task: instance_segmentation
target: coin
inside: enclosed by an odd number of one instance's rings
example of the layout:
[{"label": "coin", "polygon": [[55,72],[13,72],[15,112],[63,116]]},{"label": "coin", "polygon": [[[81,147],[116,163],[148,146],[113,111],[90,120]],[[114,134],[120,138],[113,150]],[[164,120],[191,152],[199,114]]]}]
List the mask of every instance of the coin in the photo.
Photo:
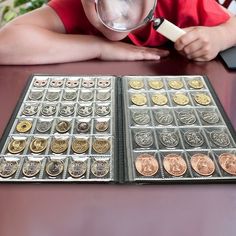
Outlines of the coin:
[{"label": "coin", "polygon": [[189,80],[188,83],[190,87],[195,89],[199,89],[203,88],[204,84],[203,86],[203,83],[201,79],[191,79],[193,80]]},{"label": "coin", "polygon": [[197,93],[194,97],[194,99],[198,104],[203,105],[205,106],[210,104],[211,102],[211,98],[207,95],[203,93]]},{"label": "coin", "polygon": [[68,79],[66,82],[66,87],[70,88],[74,88],[79,86],[79,80]]},{"label": "coin", "polygon": [[68,140],[59,139],[55,138],[53,138],[51,142],[51,151],[54,153],[58,154],[62,153],[66,151],[68,147]]},{"label": "coin", "polygon": [[44,105],[41,110],[42,115],[47,116],[51,116],[55,114],[56,112],[56,105]]},{"label": "coin", "polygon": [[95,125],[95,129],[99,132],[103,132],[107,130],[109,127],[109,122],[107,121],[97,121]]},{"label": "coin", "polygon": [[164,87],[164,83],[160,80],[149,80],[148,83],[149,86],[154,89],[162,89]]},{"label": "coin", "polygon": [[95,111],[98,116],[105,116],[109,114],[110,114],[110,106],[108,105],[99,105],[96,107],[96,111]]},{"label": "coin", "polygon": [[153,155],[146,154],[142,154],[138,156],[135,161],[135,167],[138,173],[144,176],[148,177],[153,176],[158,172],[159,166],[159,165],[156,159]]},{"label": "coin", "polygon": [[221,147],[228,147],[226,146],[230,145],[230,140],[228,134],[223,131],[222,131],[215,130],[210,133],[210,137],[213,143],[218,146]]},{"label": "coin", "polygon": [[63,172],[64,166],[64,165],[63,161],[59,160],[53,160],[49,161],[46,165],[46,169],[45,169],[47,174],[50,176],[55,177],[59,175]]},{"label": "coin", "polygon": [[110,149],[110,144],[109,140],[102,138],[98,138],[100,139],[95,139],[95,142],[94,140],[92,147],[93,145],[93,150],[97,153],[102,154],[107,153]]},{"label": "coin", "polygon": [[149,147],[153,145],[153,136],[151,131],[138,131],[140,132],[136,132],[134,136],[134,139],[137,145],[141,147],[145,148]]},{"label": "coin", "polygon": [[44,79],[35,79],[33,85],[36,87],[43,87],[47,84],[47,80],[46,79],[42,80]]},{"label": "coin", "polygon": [[41,162],[39,161],[33,160],[29,160],[25,162],[22,169],[22,173],[26,176],[29,177],[33,177],[37,175],[40,171],[41,167]]},{"label": "coin", "polygon": [[89,148],[89,143],[86,139],[82,138],[75,138],[72,143],[72,150],[76,153],[81,154],[86,152]]},{"label": "coin", "polygon": [[52,125],[52,122],[48,121],[38,121],[37,125],[36,126],[37,131],[41,133],[45,133],[45,132],[49,131]]},{"label": "coin", "polygon": [[222,153],[219,157],[219,162],[220,164],[223,169],[223,170],[232,175],[236,175],[236,155],[232,153]]},{"label": "coin", "polygon": [[63,79],[52,79],[50,83],[50,86],[53,87],[58,88],[56,87],[61,87],[63,84]]},{"label": "coin", "polygon": [[8,145],[8,151],[13,154],[17,154],[21,152],[25,149],[26,145],[26,141],[24,140],[18,140],[12,139]]},{"label": "coin", "polygon": [[83,80],[82,83],[82,87],[86,88],[90,88],[94,87],[95,83],[94,81],[89,79],[90,80]]},{"label": "coin", "polygon": [[46,99],[47,100],[52,102],[53,101],[59,100],[60,96],[59,92],[58,91],[54,92],[56,91],[48,91],[45,97]]},{"label": "coin", "polygon": [[174,95],[173,100],[176,104],[183,106],[188,104],[189,103],[189,99],[185,94],[181,93],[178,93]]},{"label": "coin", "polygon": [[76,99],[77,95],[76,91],[68,91],[64,90],[66,91],[63,93],[63,99],[67,101],[72,101]]},{"label": "coin", "polygon": [[218,123],[220,119],[217,113],[213,111],[206,111],[201,113],[201,118],[206,122],[210,124],[214,124]]},{"label": "coin", "polygon": [[4,160],[0,162],[0,176],[4,178],[7,178],[11,176],[16,173],[16,172],[18,168],[18,163],[19,162],[15,161]]},{"label": "coin", "polygon": [[133,112],[132,114],[132,118],[136,124],[140,125],[144,125],[149,123],[151,120],[150,116],[149,116],[148,112],[144,111],[145,112],[139,111],[141,112]]},{"label": "coin", "polygon": [[55,129],[60,133],[65,133],[69,131],[71,127],[71,125],[69,121],[68,121],[63,120],[59,121],[56,125]]},{"label": "coin", "polygon": [[17,132],[21,133],[25,133],[29,131],[32,127],[32,123],[30,121],[26,120],[22,120],[20,121],[19,121],[16,127]]},{"label": "coin", "polygon": [[43,97],[43,91],[31,91],[29,95],[29,99],[34,101],[39,100]]},{"label": "coin", "polygon": [[81,89],[80,95],[80,99],[83,101],[88,101],[92,100],[94,96],[93,91],[88,91],[90,90],[82,91]]},{"label": "coin", "polygon": [[44,151],[47,147],[47,140],[42,138],[34,138],[31,142],[30,144],[30,148],[31,152],[36,153],[40,153]]},{"label": "coin", "polygon": [[204,143],[204,138],[201,133],[193,130],[189,130],[184,133],[184,138],[187,144],[193,147],[199,147],[203,145]]},{"label": "coin", "polygon": [[68,171],[71,176],[75,178],[78,178],[82,176],[86,173],[87,167],[87,163],[85,161],[81,161],[78,160],[70,162],[69,166],[68,167]]},{"label": "coin", "polygon": [[90,124],[87,122],[79,122],[76,127],[76,129],[78,132],[79,133],[87,133],[90,129]]},{"label": "coin", "polygon": [[60,115],[65,117],[73,115],[74,111],[74,105],[61,105],[59,112]]},{"label": "coin", "polygon": [[131,97],[131,102],[132,100],[133,104],[140,106],[142,106],[146,104],[147,103],[147,99],[145,95],[146,94],[133,94]]},{"label": "coin", "polygon": [[159,138],[161,143],[168,148],[172,148],[177,146],[179,143],[179,138],[175,132],[167,131],[163,131],[165,132],[161,132]]},{"label": "coin", "polygon": [[97,84],[98,86],[98,87],[102,88],[106,88],[110,86],[111,84],[111,83],[110,79],[99,79]]},{"label": "coin", "polygon": [[156,120],[159,124],[164,125],[170,125],[173,121],[174,119],[171,113],[167,111],[158,111],[160,112],[156,112],[154,117],[155,117]]},{"label": "coin", "polygon": [[186,125],[191,125],[195,123],[196,121],[196,117],[193,112],[189,111],[182,111],[178,113],[177,114],[178,118],[180,121],[182,123]]},{"label": "coin", "polygon": [[142,80],[130,80],[129,83],[130,87],[134,89],[140,89],[144,87],[144,84]]},{"label": "coin", "polygon": [[93,111],[92,107],[87,105],[83,105],[85,106],[79,106],[78,109],[78,115],[85,117],[91,115]]},{"label": "coin", "polygon": [[169,80],[168,83],[171,88],[175,89],[179,89],[183,88],[184,85],[182,81],[180,80]]},{"label": "coin", "polygon": [[27,116],[31,116],[36,114],[38,110],[38,106],[36,105],[26,105],[24,108],[23,112],[22,113],[22,114]]},{"label": "coin", "polygon": [[181,155],[175,154],[169,154],[165,156],[163,160],[163,165],[166,171],[171,175],[177,177],[184,175],[187,170],[187,165],[185,161]]},{"label": "coin", "polygon": [[91,171],[93,175],[99,178],[106,176],[109,172],[110,170],[109,161],[96,160],[94,161],[93,162],[91,166]]},{"label": "coin", "polygon": [[110,91],[98,91],[97,94],[97,100],[101,101],[105,101],[109,100],[111,96]]},{"label": "coin", "polygon": [[200,175],[204,176],[208,176],[213,174],[215,170],[215,165],[211,158],[207,155],[206,154],[196,153],[198,154],[194,154],[191,158],[191,165],[195,172],[196,172]]},{"label": "coin", "polygon": [[157,105],[162,106],[167,104],[168,100],[166,96],[167,95],[161,94],[154,94],[154,96],[153,94],[151,98],[153,102],[153,103]]}]

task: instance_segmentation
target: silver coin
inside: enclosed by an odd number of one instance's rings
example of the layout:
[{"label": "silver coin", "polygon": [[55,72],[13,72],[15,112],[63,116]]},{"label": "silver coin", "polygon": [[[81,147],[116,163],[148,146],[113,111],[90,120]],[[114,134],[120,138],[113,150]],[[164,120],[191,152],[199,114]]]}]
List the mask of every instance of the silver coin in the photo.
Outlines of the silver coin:
[{"label": "silver coin", "polygon": [[110,79],[99,79],[97,83],[98,87],[102,88],[106,88],[110,86],[111,84],[111,83]]},{"label": "silver coin", "polygon": [[66,87],[70,88],[74,88],[79,86],[79,80],[74,80],[68,79],[66,82]]},{"label": "silver coin", "polygon": [[95,83],[94,81],[89,79],[90,80],[83,80],[82,83],[82,87],[86,88],[90,88],[94,87]]},{"label": "silver coin", "polygon": [[221,147],[226,147],[230,144],[230,140],[228,134],[223,131],[214,130],[214,132],[213,130],[210,134],[210,137],[213,143],[218,146]]},{"label": "silver coin", "polygon": [[93,99],[93,95],[94,96],[92,91],[88,91],[84,92],[86,91],[81,91],[80,94],[80,99],[83,101],[89,101]]},{"label": "silver coin", "polygon": [[203,145],[204,143],[204,138],[201,133],[196,131],[191,130],[184,132],[184,138],[187,144],[188,144],[193,147],[199,147]]},{"label": "silver coin", "polygon": [[80,133],[87,133],[90,129],[90,124],[87,122],[79,122],[76,127],[76,130]]},{"label": "silver coin", "polygon": [[11,176],[16,173],[16,172],[18,168],[18,162],[16,161],[10,161],[4,160],[0,162],[0,176],[4,178],[7,178]]},{"label": "silver coin", "polygon": [[134,139],[137,145],[141,146],[139,147],[143,147],[145,148],[149,147],[153,145],[153,139],[151,131],[142,131],[135,133],[134,138]]},{"label": "silver coin", "polygon": [[90,106],[79,106],[78,111],[78,115],[85,117],[91,115],[93,111],[92,107]]},{"label": "silver coin", "polygon": [[22,172],[25,176],[29,177],[33,177],[37,175],[40,171],[41,167],[41,162],[39,161],[35,161],[29,160],[25,162],[22,169]]},{"label": "silver coin", "polygon": [[97,96],[97,100],[104,101],[105,101],[109,100],[111,96],[110,92],[106,91],[98,91]]},{"label": "silver coin", "polygon": [[100,161],[96,160],[98,161],[94,161],[91,166],[91,171],[94,176],[98,177],[102,177],[106,176],[109,172],[110,168],[109,163],[108,161],[104,161],[98,160]]},{"label": "silver coin", "polygon": [[50,176],[55,177],[61,174],[64,168],[64,166],[63,161],[57,160],[52,160],[48,162],[46,166],[46,170],[45,168],[47,174]]},{"label": "silver coin", "polygon": [[59,97],[59,92],[52,91],[48,91],[50,92],[47,92],[46,97],[45,95],[46,100],[50,101],[54,101],[59,100],[60,96]]},{"label": "silver coin", "polygon": [[174,132],[164,131],[166,132],[161,132],[159,138],[161,143],[165,146],[169,148],[171,148],[176,147],[179,143],[179,139],[178,135]]},{"label": "silver coin", "polygon": [[27,116],[31,116],[36,114],[38,110],[38,106],[36,105],[26,105],[24,108],[23,112],[22,113],[22,114]]},{"label": "silver coin", "polygon": [[50,86],[56,88],[61,87],[63,84],[63,80],[61,79],[52,79],[50,82]]},{"label": "silver coin", "polygon": [[136,124],[141,125],[145,125],[149,123],[150,121],[151,120],[149,115],[148,112],[133,112],[132,114],[132,118]]},{"label": "silver coin", "polygon": [[171,113],[167,111],[160,111],[155,113],[155,118],[158,123],[162,125],[170,125],[173,121],[173,117]]},{"label": "silver coin", "polygon": [[194,112],[188,111],[183,111],[178,113],[177,112],[178,119],[179,119],[181,123],[188,125],[194,124],[196,122],[196,118],[194,114],[192,113]]},{"label": "silver coin", "polygon": [[109,114],[110,114],[110,106],[108,105],[100,105],[96,107],[96,114],[100,116],[105,116]]},{"label": "silver coin", "polygon": [[68,105],[63,105],[60,107],[59,114],[62,116],[71,116],[74,112],[74,106]]},{"label": "silver coin", "polygon": [[201,115],[202,119],[206,122],[210,124],[214,124],[218,123],[220,119],[217,113],[213,111],[204,111],[206,112],[202,112]]},{"label": "silver coin", "polygon": [[77,96],[77,93],[74,91],[65,91],[63,94],[63,99],[69,101],[75,100]]},{"label": "silver coin", "polygon": [[43,97],[43,91],[31,91],[29,95],[29,99],[34,101],[39,100]]},{"label": "silver coin", "polygon": [[55,127],[58,132],[61,133],[65,133],[69,131],[71,127],[71,126],[70,122],[63,120],[61,121],[59,121],[56,125],[56,127]]},{"label": "silver coin", "polygon": [[32,84],[36,87],[42,87],[46,86],[47,82],[46,78],[45,80],[37,79],[35,79],[34,83]]},{"label": "silver coin", "polygon": [[76,161],[72,161],[69,165],[68,167],[68,171],[71,176],[75,178],[78,178],[82,176],[86,173],[87,167],[87,163],[85,161],[81,161],[77,160]]},{"label": "silver coin", "polygon": [[46,105],[42,107],[41,112],[44,116],[50,116],[56,113],[56,105]]},{"label": "silver coin", "polygon": [[41,133],[45,133],[45,132],[49,131],[52,125],[52,122],[46,121],[38,121],[37,125],[36,126],[37,131]]}]

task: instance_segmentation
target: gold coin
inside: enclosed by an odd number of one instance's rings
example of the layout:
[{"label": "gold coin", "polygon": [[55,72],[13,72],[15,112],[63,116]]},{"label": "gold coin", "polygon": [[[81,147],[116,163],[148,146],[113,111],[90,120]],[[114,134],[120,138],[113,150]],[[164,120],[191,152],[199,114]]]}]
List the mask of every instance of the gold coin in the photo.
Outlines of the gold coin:
[{"label": "gold coin", "polygon": [[164,87],[164,83],[160,80],[149,80],[148,83],[149,86],[154,89],[162,89]]},{"label": "gold coin", "polygon": [[175,89],[179,89],[183,88],[184,85],[182,81],[178,80],[169,80],[168,83],[171,88]]},{"label": "gold coin", "polygon": [[46,165],[46,169],[45,169],[47,174],[50,176],[55,177],[61,174],[64,168],[64,165],[63,161],[59,160],[53,160],[49,161]]},{"label": "gold coin", "polygon": [[179,93],[177,94],[175,94],[173,98],[173,99],[176,104],[181,105],[183,106],[188,104],[189,103],[189,99],[185,94]]},{"label": "gold coin", "polygon": [[203,88],[204,85],[203,84],[202,80],[198,79],[191,79],[193,80],[189,80],[188,83],[190,87],[195,89],[199,89]]},{"label": "gold coin", "polygon": [[96,139],[93,144],[93,147],[94,151],[100,154],[103,154],[109,151],[110,149],[110,144],[109,140],[104,139],[100,138],[102,139]]},{"label": "gold coin", "polygon": [[154,94],[151,99],[152,99],[152,100],[154,104],[162,106],[167,104],[168,100],[166,96],[167,95],[161,94]]},{"label": "gold coin", "polygon": [[24,140],[14,140],[14,139],[9,143],[8,147],[8,151],[13,154],[17,154],[21,152],[25,149],[26,145],[26,141]]},{"label": "gold coin", "polygon": [[211,98],[207,95],[203,93],[199,93],[195,95],[194,98],[197,103],[201,105],[205,105],[205,106],[210,104],[211,102]]},{"label": "gold coin", "polygon": [[25,162],[22,169],[22,173],[26,176],[29,177],[33,177],[37,175],[40,171],[41,167],[41,162],[39,161],[33,160],[29,160]]},{"label": "gold coin", "polygon": [[142,106],[146,104],[147,103],[147,99],[145,95],[143,94],[133,94],[131,98],[131,100],[135,105]]},{"label": "gold coin", "polygon": [[32,127],[32,123],[30,121],[26,120],[23,120],[19,121],[19,122],[16,127],[16,130],[20,133],[25,133],[29,131]]},{"label": "gold coin", "polygon": [[130,87],[134,89],[140,89],[144,87],[144,85],[143,81],[139,80],[130,80],[129,83]]},{"label": "gold coin", "polygon": [[68,147],[68,140],[58,139],[54,138],[51,143],[51,151],[57,154],[58,154],[62,153],[66,151]]},{"label": "gold coin", "polygon": [[235,155],[231,153],[222,153],[219,157],[219,162],[220,164],[223,169],[223,170],[232,175],[236,175],[236,155]]},{"label": "gold coin", "polygon": [[89,144],[88,140],[87,140],[83,138],[77,138],[73,140],[72,145],[72,150],[76,153],[81,154],[86,152],[89,148]]},{"label": "gold coin", "polygon": [[31,142],[30,144],[30,148],[31,152],[36,153],[40,153],[44,151],[47,147],[47,140],[42,138],[34,138]]},{"label": "gold coin", "polygon": [[0,162],[0,176],[4,178],[7,178],[13,175],[17,171],[18,167],[18,162],[16,161],[10,161],[4,160]]}]

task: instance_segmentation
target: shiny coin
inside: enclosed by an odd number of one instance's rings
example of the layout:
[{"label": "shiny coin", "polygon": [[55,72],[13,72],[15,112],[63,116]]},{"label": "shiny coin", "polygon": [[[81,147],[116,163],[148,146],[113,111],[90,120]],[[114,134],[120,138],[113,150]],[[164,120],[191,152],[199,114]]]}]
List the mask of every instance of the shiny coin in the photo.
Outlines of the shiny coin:
[{"label": "shiny coin", "polygon": [[225,171],[230,174],[232,175],[236,175],[236,155],[231,153],[224,153],[219,156],[219,162],[224,171]]},{"label": "shiny coin", "polygon": [[29,95],[29,99],[35,101],[40,100],[43,96],[43,91],[31,91]]},{"label": "shiny coin", "polygon": [[94,87],[95,83],[93,80],[83,80],[82,83],[82,87],[86,88],[90,88]]},{"label": "shiny coin", "polygon": [[110,170],[109,161],[104,161],[98,160],[100,161],[94,161],[91,166],[91,171],[93,175],[99,178],[106,176],[109,172]]},{"label": "shiny coin", "polygon": [[168,101],[167,96],[163,94],[153,94],[151,98],[153,103],[160,106],[166,105]]},{"label": "shiny coin", "polygon": [[61,79],[52,79],[50,83],[50,86],[56,88],[61,87],[63,84],[63,80]]},{"label": "shiny coin", "polygon": [[11,176],[16,173],[16,172],[18,168],[18,162],[16,161],[10,161],[4,160],[0,162],[0,176],[4,178],[7,178]]},{"label": "shiny coin", "polygon": [[177,146],[179,143],[179,138],[175,132],[170,132],[164,131],[166,132],[161,132],[159,138],[161,143],[168,148],[172,148]]},{"label": "shiny coin", "polygon": [[213,143],[218,146],[221,147],[226,147],[230,144],[230,140],[228,134],[223,131],[219,131],[215,130],[210,133],[210,137]]},{"label": "shiny coin", "polygon": [[68,147],[68,140],[58,139],[54,138],[51,142],[51,151],[54,153],[58,154],[62,153],[66,151]]},{"label": "shiny coin", "polygon": [[169,80],[168,83],[171,88],[175,89],[179,89],[183,88],[184,85],[182,81],[180,80]]},{"label": "shiny coin", "polygon": [[100,139],[96,139],[93,143],[93,150],[98,153],[101,154],[107,153],[110,149],[110,144],[109,140],[101,138]]},{"label": "shiny coin", "polygon": [[97,94],[97,100],[101,101],[105,101],[109,100],[111,96],[110,91],[98,91]]},{"label": "shiny coin", "polygon": [[26,120],[22,120],[20,121],[19,121],[16,127],[17,132],[21,133],[25,133],[29,131],[32,127],[32,123],[30,121]]},{"label": "shiny coin", "polygon": [[42,107],[41,111],[42,115],[47,116],[51,116],[55,114],[56,112],[56,105],[46,105]]},{"label": "shiny coin", "polygon": [[40,171],[41,167],[41,163],[42,162],[38,161],[29,160],[25,162],[22,169],[22,173],[26,176],[29,177],[33,177],[37,175]]},{"label": "shiny coin", "polygon": [[90,124],[87,122],[79,122],[76,126],[76,131],[77,129],[78,133],[87,133],[90,129]]},{"label": "shiny coin", "polygon": [[92,100],[94,96],[93,91],[89,91],[88,90],[84,91],[81,91],[80,94],[80,99],[83,101],[88,101]]},{"label": "shiny coin", "polygon": [[38,106],[36,105],[26,105],[24,108],[23,112],[22,113],[22,114],[27,116],[31,116],[36,114],[38,110]]},{"label": "shiny coin", "polygon": [[31,142],[30,144],[30,148],[31,152],[36,153],[40,153],[44,151],[47,147],[47,140],[42,138],[34,138]]},{"label": "shiny coin", "polygon": [[194,99],[198,104],[203,105],[205,106],[210,104],[211,102],[211,98],[207,95],[203,93],[199,93],[195,95],[194,98]]},{"label": "shiny coin", "polygon": [[144,125],[148,124],[151,120],[150,116],[149,116],[148,112],[143,112],[139,111],[141,112],[133,112],[132,114],[132,118],[136,124],[140,125]]},{"label": "shiny coin", "polygon": [[109,114],[110,114],[110,106],[108,105],[100,105],[96,107],[96,114],[99,116],[105,116]]},{"label": "shiny coin", "polygon": [[147,177],[152,176],[156,174],[159,168],[159,165],[155,157],[151,155],[147,154],[142,154],[138,156],[135,161],[135,167],[138,173],[142,175]]},{"label": "shiny coin", "polygon": [[193,80],[189,80],[188,83],[190,87],[195,89],[199,89],[203,88],[204,84],[203,86],[203,83],[201,79],[191,79]]},{"label": "shiny coin", "polygon": [[60,115],[65,117],[73,115],[74,111],[74,106],[70,105],[61,105],[59,112]]},{"label": "shiny coin", "polygon": [[201,113],[201,118],[206,122],[210,124],[214,124],[218,123],[220,119],[217,113],[213,111],[206,111]]},{"label": "shiny coin", "polygon": [[174,95],[173,100],[176,104],[183,106],[188,104],[189,103],[189,99],[186,95],[181,93],[178,93]]},{"label": "shiny coin", "polygon": [[191,165],[195,172],[196,172],[200,175],[204,176],[208,176],[213,174],[215,170],[215,165],[211,158],[207,155],[199,153],[197,153],[191,157]]},{"label": "shiny coin", "polygon": [[196,131],[190,130],[184,133],[184,138],[187,144],[193,147],[199,147],[203,145],[204,143],[204,139],[201,133]]},{"label": "shiny coin", "polygon": [[156,89],[162,89],[164,87],[164,83],[160,80],[151,80],[147,82],[149,83],[148,84],[151,88]]},{"label": "shiny coin", "polygon": [[193,112],[189,111],[184,111],[177,113],[178,118],[180,121],[182,123],[186,125],[191,125],[195,123],[196,121],[196,117]]},{"label": "shiny coin", "polygon": [[25,149],[26,145],[26,141],[24,140],[17,140],[13,139],[8,145],[8,151],[13,154],[17,154],[21,152]]},{"label": "shiny coin", "polygon": [[59,100],[60,96],[59,92],[52,91],[48,91],[45,97],[46,99],[47,100],[52,102],[53,101]]},{"label": "shiny coin", "polygon": [[86,106],[88,105],[84,106],[79,106],[78,109],[78,115],[81,116],[85,117],[91,115],[93,111],[93,110],[91,106]]},{"label": "shiny coin", "polygon": [[109,122],[107,121],[97,121],[95,125],[95,129],[99,132],[103,132],[107,130],[109,127]]},{"label": "shiny coin", "polygon": [[167,111],[160,111],[155,113],[155,118],[158,123],[162,125],[170,125],[173,121],[174,119],[171,113]]},{"label": "shiny coin", "polygon": [[86,173],[87,167],[87,163],[85,161],[81,161],[75,160],[77,161],[73,161],[69,164],[68,169],[68,171],[71,176],[75,178],[78,178],[82,176]]},{"label": "shiny coin", "polygon": [[55,177],[59,175],[63,172],[64,166],[64,165],[63,161],[57,160],[53,160],[49,161],[46,165],[46,169],[45,169],[47,174],[50,176]]},{"label": "shiny coin", "polygon": [[70,88],[74,88],[79,86],[79,80],[75,80],[69,79],[66,81],[66,87]]},{"label": "shiny coin", "polygon": [[99,79],[97,84],[98,86],[98,87],[102,88],[106,88],[110,86],[111,84],[111,80],[109,79]]},{"label": "shiny coin", "polygon": [[76,99],[77,95],[76,91],[65,91],[63,94],[63,99],[67,101],[72,101]]},{"label": "shiny coin", "polygon": [[69,131],[71,127],[71,125],[69,121],[61,120],[63,121],[60,121],[57,123],[55,129],[56,127],[57,132],[61,133],[65,133]]},{"label": "shiny coin", "polygon": [[52,125],[53,124],[49,121],[38,121],[37,125],[36,126],[37,131],[41,133],[44,133],[50,130]]},{"label": "shiny coin", "polygon": [[187,165],[185,161],[181,156],[182,155],[174,154],[169,154],[165,156],[163,161],[163,165],[166,171],[171,175],[177,177],[184,175],[187,170]]},{"label": "shiny coin", "polygon": [[47,84],[47,80],[45,79],[46,80],[39,79],[35,79],[34,83],[32,84],[36,87],[43,87]]},{"label": "shiny coin", "polygon": [[129,86],[134,89],[140,89],[144,87],[144,85],[143,81],[139,80],[130,80],[129,82]]},{"label": "shiny coin", "polygon": [[133,94],[131,97],[131,102],[132,100],[133,104],[140,106],[142,106],[146,104],[147,103],[147,99],[145,95],[146,94]]},{"label": "shiny coin", "polygon": [[73,140],[72,145],[72,150],[76,153],[81,154],[86,152],[89,148],[89,143],[86,139],[82,138],[77,138]]},{"label": "shiny coin", "polygon": [[141,147],[145,148],[149,147],[153,145],[153,139],[152,132],[150,131],[139,131],[141,132],[136,132],[134,136],[134,139],[137,145],[139,145]]}]

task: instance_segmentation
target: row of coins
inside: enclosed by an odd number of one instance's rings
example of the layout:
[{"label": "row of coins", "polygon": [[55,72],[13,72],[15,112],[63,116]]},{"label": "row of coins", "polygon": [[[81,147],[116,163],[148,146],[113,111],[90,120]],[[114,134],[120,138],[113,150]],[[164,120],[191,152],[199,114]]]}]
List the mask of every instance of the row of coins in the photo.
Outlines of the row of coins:
[{"label": "row of coins", "polygon": [[[196,148],[206,146],[206,142],[204,136],[200,130],[198,129],[190,129],[183,131],[182,130],[182,135],[181,135],[185,143],[186,143],[190,146],[187,148]],[[177,148],[175,147],[181,148],[181,144],[179,136],[177,131],[161,130],[163,131],[157,130],[157,134],[159,142],[159,144],[163,144],[163,148]],[[142,130],[134,131],[133,134],[133,139],[136,145],[141,148],[152,148],[154,144],[154,139],[153,130],[143,129]],[[221,148],[229,147],[231,143],[229,134],[224,130],[214,130],[210,132],[209,131],[209,135],[210,139],[208,140],[213,147],[223,147]]]},{"label": "row of coins", "polygon": [[[167,83],[169,88],[172,89],[177,90],[185,88],[184,83],[181,79],[167,79]],[[193,79],[187,80],[187,85],[190,87],[188,88],[196,89],[200,89],[204,88],[204,84],[201,78],[197,78]],[[129,84],[130,88],[138,90],[140,89],[144,89],[145,88],[144,81],[140,79],[131,79],[133,80],[129,80]],[[150,79],[152,80],[147,80],[147,81],[149,88],[157,90],[162,89],[164,88],[164,84],[162,80],[156,80]]]},{"label": "row of coins", "polygon": [[[171,154],[165,155],[162,161],[163,166],[166,172],[170,175],[175,177],[179,177],[184,176],[187,170],[187,164],[184,158],[180,154],[172,153]],[[201,153],[197,153],[192,155],[190,159],[190,163],[192,168],[198,175],[203,176],[211,176],[216,170],[216,166],[213,160],[207,154]],[[157,160],[154,155],[143,153],[138,156],[135,160],[135,167],[138,173],[142,176],[150,177],[156,175],[159,169],[159,165]],[[218,158],[221,168],[227,173],[231,175],[236,175],[236,155],[232,153],[222,153]]]},{"label": "row of coins", "polygon": [[[13,176],[19,168],[19,161],[15,160],[9,160],[6,158],[2,158],[0,161],[0,177],[4,178],[8,178]],[[40,173],[42,166],[42,160],[37,160],[29,159],[24,162],[22,169],[22,173],[24,177],[30,177],[28,178],[36,177]],[[80,178],[86,174],[88,162],[87,161],[77,160],[72,160],[69,164],[67,170],[70,176],[74,178]],[[100,178],[104,177],[108,175],[110,171],[110,164],[109,160],[94,160],[91,165],[90,169],[92,174],[96,177]],[[45,170],[44,170],[49,177],[54,177],[54,178],[59,176],[63,173],[65,164],[63,160],[53,159],[55,160],[48,160],[45,166]]]},{"label": "row of coins", "polygon": [[[69,147],[69,139],[56,138],[52,138],[52,139],[50,143],[50,149],[52,153],[59,154],[63,153],[67,151]],[[88,151],[90,146],[90,142],[89,138],[84,138],[80,137],[82,138],[74,138],[72,141],[71,147],[72,151],[78,154],[82,154],[87,152]],[[93,151],[94,151],[98,154],[103,154],[107,153],[110,149],[111,148],[110,139],[108,138],[102,137],[104,138],[96,138],[93,140],[92,147]],[[32,139],[29,146],[31,152],[34,153],[39,154],[44,152],[47,148],[49,144],[48,140],[45,138],[41,138],[37,137]],[[12,139],[9,143],[7,147],[7,150],[12,154],[17,154],[22,153],[25,149],[27,145],[27,140],[25,139]]]}]

